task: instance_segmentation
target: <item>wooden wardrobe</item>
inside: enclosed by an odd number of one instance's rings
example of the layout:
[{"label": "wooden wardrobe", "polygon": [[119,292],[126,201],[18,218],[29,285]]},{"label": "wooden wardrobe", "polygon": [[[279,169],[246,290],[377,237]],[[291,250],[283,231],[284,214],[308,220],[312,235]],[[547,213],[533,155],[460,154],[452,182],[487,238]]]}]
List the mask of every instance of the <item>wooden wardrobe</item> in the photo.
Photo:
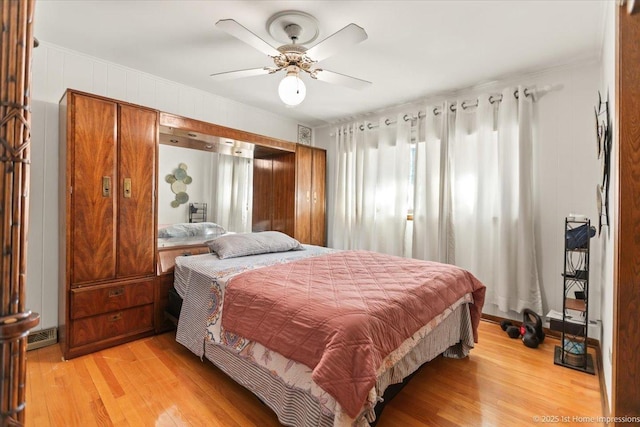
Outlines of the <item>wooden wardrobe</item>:
[{"label": "wooden wardrobe", "polygon": [[59,332],[64,358],[71,358],[154,333],[154,283],[156,271],[156,175],[158,132],[158,111],[72,90],[67,90],[60,103],[60,248]]},{"label": "wooden wardrobe", "polygon": [[295,229],[295,238],[303,243],[321,246],[326,246],[326,205],[325,196],[326,174],[326,150],[298,144],[296,150],[296,206]]}]

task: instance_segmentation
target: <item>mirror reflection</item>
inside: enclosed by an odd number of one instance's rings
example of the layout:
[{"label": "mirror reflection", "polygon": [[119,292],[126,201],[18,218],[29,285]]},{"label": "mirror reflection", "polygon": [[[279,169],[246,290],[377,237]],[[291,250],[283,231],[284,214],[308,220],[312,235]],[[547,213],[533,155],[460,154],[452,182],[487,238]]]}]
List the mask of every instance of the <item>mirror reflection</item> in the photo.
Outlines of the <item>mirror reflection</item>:
[{"label": "mirror reflection", "polygon": [[252,227],[253,169],[253,144],[160,126],[160,135],[158,179],[158,243],[160,247],[199,243],[210,239],[220,233],[221,227],[228,232],[250,232]]}]

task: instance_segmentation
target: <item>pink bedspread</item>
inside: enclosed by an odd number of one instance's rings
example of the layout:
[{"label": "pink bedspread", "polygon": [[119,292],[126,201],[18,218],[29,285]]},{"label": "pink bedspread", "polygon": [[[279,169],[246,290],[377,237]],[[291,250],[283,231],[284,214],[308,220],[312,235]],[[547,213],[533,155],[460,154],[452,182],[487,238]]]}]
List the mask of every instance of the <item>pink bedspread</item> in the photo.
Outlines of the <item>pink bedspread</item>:
[{"label": "pink bedspread", "polygon": [[236,276],[226,286],[222,323],[225,330],[255,341],[311,368],[314,381],[334,397],[348,415],[355,418],[361,411],[371,389],[376,384],[376,372],[383,359],[428,322],[466,294],[473,293],[474,304],[470,308],[475,342],[486,288],[470,273],[460,268],[446,264],[403,258],[367,251],[345,251],[338,253],[253,270]]}]

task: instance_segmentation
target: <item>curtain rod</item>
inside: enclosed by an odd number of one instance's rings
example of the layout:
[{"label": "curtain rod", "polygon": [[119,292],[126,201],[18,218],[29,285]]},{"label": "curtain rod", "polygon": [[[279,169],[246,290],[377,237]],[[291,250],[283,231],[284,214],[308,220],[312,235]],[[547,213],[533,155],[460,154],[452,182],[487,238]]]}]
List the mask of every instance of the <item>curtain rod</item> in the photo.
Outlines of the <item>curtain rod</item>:
[{"label": "curtain rod", "polygon": [[[468,108],[477,107],[479,104],[479,99],[475,99],[475,103],[472,104],[467,101],[463,101],[461,104],[462,109],[465,110]],[[503,101],[503,95],[501,94],[498,96],[491,95],[488,100],[492,104]],[[533,93],[527,88],[523,90],[525,97],[532,97]],[[457,103],[452,103],[449,107],[452,112],[455,112],[457,109]],[[434,115],[438,115],[442,113],[438,106],[433,109]],[[519,90],[516,89],[514,92],[514,97],[519,100]]]},{"label": "curtain rod", "polygon": [[[404,121],[414,121],[426,117],[426,114],[419,111],[417,116],[406,114],[402,117]],[[462,109],[465,110],[468,108],[477,107],[479,104],[479,99],[476,99],[474,104],[470,103],[472,101],[462,101],[461,104]],[[375,124],[368,122],[369,123],[359,125],[358,129],[362,131],[366,129],[371,130],[379,127],[379,124]],[[503,101],[503,95],[501,94],[498,96],[491,95],[488,100],[492,104]],[[527,88],[523,88],[524,97],[533,97],[533,92]],[[391,120],[387,118],[384,122],[387,126],[397,123],[397,120]],[[440,107],[435,107],[433,110],[433,114],[437,116],[442,113]],[[457,103],[453,102],[449,107],[452,112],[456,112],[457,108]],[[514,97],[519,100],[519,91],[517,88],[514,92]],[[354,132],[350,128],[349,133]],[[330,136],[334,136],[336,134],[330,134]]]},{"label": "curtain rod", "polygon": [[[417,116],[406,114],[402,117],[405,122],[410,121],[414,121],[425,117],[427,115],[421,112],[418,112]],[[366,123],[366,128],[370,130],[379,127],[379,124],[374,124],[370,122]],[[387,126],[397,123],[397,120],[391,120],[387,118],[384,122]],[[365,129],[365,124],[361,124],[358,128],[362,131],[366,130]]]}]

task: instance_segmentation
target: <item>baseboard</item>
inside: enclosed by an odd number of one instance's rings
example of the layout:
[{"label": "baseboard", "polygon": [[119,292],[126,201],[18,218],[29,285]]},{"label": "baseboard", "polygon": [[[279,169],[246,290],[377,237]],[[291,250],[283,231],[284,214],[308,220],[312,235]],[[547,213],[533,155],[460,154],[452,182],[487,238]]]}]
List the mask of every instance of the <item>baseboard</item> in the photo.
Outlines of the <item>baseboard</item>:
[{"label": "baseboard", "polygon": [[[596,368],[598,375],[601,399],[601,403],[603,416],[607,419],[610,417],[610,412],[608,399],[608,395],[605,382],[603,362],[603,355],[601,347],[599,341],[595,347],[596,353]],[[609,425],[608,423],[604,423],[605,427]]]}]

